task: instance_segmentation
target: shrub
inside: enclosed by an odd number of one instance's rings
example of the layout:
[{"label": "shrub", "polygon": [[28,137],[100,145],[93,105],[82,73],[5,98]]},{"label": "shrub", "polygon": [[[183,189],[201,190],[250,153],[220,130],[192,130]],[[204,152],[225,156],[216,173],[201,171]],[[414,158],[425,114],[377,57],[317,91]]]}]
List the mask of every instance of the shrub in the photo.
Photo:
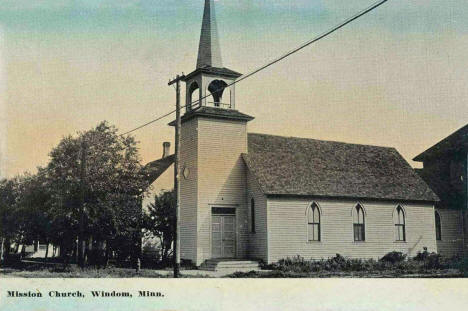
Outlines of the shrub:
[{"label": "shrub", "polygon": [[385,262],[391,263],[392,264],[399,263],[405,260],[406,256],[407,255],[402,253],[402,252],[393,251],[388,253],[381,258],[380,257],[380,261]]},{"label": "shrub", "polygon": [[453,263],[453,266],[458,269],[459,269],[460,273],[461,271],[465,277],[468,277],[468,257],[464,257],[460,259],[458,259],[456,263]]},{"label": "shrub", "polygon": [[335,272],[342,271],[371,271],[376,269],[376,261],[372,259],[365,260],[359,259],[353,259],[347,258],[339,254],[335,254],[337,255],[326,260],[305,260],[302,256],[297,256],[280,260],[275,264],[270,265],[269,268],[273,270],[277,270],[285,272],[302,273],[307,272],[305,273],[331,271]]},{"label": "shrub", "polygon": [[355,259],[347,258],[339,254],[331,258],[318,260],[306,260],[300,256],[283,259],[274,264],[268,266],[269,270],[274,270],[278,274],[282,273],[288,277],[296,277],[308,275],[315,273],[321,275],[330,273],[349,272],[368,272],[389,273],[394,276],[404,274],[426,273],[430,270],[458,269],[468,275],[468,258],[463,261],[459,259],[447,259],[435,253],[430,253],[426,251],[418,253],[414,258],[409,258],[404,254],[400,252],[394,251],[387,254],[377,261],[373,259]]},{"label": "shrub", "polygon": [[426,258],[425,259],[425,265],[426,269],[439,269],[443,268],[441,262],[441,255],[437,254],[433,252],[433,253],[428,254]]},{"label": "shrub", "polygon": [[423,252],[419,251],[418,252],[417,254],[413,259],[417,261],[424,261],[427,257],[429,254],[427,250],[427,248],[424,248]]},{"label": "shrub", "polygon": [[423,252],[418,252],[416,256],[413,259],[418,262],[422,263],[424,265],[420,268],[425,270],[432,269],[439,269],[448,268],[450,265],[450,261],[444,260],[443,261],[441,255],[434,252],[429,253],[426,248],[425,248]]}]

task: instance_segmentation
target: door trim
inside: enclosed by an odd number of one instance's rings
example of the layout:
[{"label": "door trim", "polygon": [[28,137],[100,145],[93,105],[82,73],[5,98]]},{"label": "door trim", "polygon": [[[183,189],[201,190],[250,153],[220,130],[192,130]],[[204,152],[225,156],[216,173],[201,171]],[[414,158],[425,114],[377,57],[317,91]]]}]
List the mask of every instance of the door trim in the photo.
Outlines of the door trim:
[{"label": "door trim", "polygon": [[[239,235],[238,228],[238,208],[237,210],[238,205],[220,204],[209,204],[210,208],[210,229],[209,233],[210,237],[210,258],[214,258],[213,255],[213,217],[214,215],[219,216],[232,216],[234,217],[235,225],[234,235],[235,239],[234,246],[234,255],[233,259],[238,258],[238,240],[239,242],[238,235]],[[218,207],[219,208],[233,208],[234,210],[234,214],[213,214],[213,209]]]}]

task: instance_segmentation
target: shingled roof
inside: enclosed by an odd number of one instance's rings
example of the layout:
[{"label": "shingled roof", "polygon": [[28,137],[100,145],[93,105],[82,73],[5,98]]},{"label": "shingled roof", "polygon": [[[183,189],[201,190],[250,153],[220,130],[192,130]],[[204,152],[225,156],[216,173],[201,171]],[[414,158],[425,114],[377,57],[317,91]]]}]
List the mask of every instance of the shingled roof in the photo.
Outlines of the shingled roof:
[{"label": "shingled roof", "polygon": [[392,200],[427,201],[436,202],[438,198],[425,182],[418,175],[394,148],[371,146],[301,138],[276,136],[260,134],[248,134],[248,153],[242,156],[248,168],[256,178],[263,192],[267,195],[287,195],[360,198]]},{"label": "shingled roof", "polygon": [[412,160],[417,161],[423,161],[428,158],[436,157],[441,155],[462,150],[468,150],[468,125],[466,125],[428,149],[417,156]]},{"label": "shingled roof", "polygon": [[437,204],[437,207],[442,208],[440,207],[447,208],[451,206],[454,206],[453,202],[455,201],[454,192],[449,182],[445,182],[436,174],[428,170],[420,169],[415,169],[415,172],[429,185],[432,190],[436,193],[440,200]]},{"label": "shingled roof", "polygon": [[150,162],[144,166],[141,172],[143,175],[144,173],[145,178],[149,185],[151,184],[171,166],[174,162],[175,156],[171,155],[166,157]]}]

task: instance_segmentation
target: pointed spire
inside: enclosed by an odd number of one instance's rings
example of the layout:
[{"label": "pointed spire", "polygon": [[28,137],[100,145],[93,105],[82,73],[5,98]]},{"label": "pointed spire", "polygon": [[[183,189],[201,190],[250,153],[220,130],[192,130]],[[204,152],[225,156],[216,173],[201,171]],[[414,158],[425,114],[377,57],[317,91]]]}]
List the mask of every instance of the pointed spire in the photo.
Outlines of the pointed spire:
[{"label": "pointed spire", "polygon": [[222,68],[222,62],[219,42],[218,37],[218,32],[215,14],[214,0],[205,0],[205,5],[202,24],[199,47],[197,63],[197,68],[207,67],[205,66],[211,67]]}]

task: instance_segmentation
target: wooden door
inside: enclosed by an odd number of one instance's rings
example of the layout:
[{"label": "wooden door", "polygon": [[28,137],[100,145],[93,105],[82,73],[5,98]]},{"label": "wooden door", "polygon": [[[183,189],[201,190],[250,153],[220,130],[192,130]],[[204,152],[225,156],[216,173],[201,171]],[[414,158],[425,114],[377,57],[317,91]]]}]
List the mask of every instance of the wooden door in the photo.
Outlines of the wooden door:
[{"label": "wooden door", "polygon": [[235,238],[236,234],[235,231],[235,215],[212,215],[212,258],[235,258],[235,247],[236,243]]}]

